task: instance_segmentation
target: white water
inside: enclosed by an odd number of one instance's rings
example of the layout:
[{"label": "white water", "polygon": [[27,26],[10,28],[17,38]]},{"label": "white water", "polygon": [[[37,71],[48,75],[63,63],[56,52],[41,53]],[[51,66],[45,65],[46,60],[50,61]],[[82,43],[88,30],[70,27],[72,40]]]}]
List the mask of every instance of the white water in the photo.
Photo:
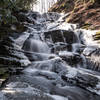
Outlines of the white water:
[{"label": "white water", "polygon": [[38,12],[43,13],[47,12],[50,7],[55,3],[58,1],[56,0],[38,0],[36,5],[33,6],[33,11],[37,11]]}]

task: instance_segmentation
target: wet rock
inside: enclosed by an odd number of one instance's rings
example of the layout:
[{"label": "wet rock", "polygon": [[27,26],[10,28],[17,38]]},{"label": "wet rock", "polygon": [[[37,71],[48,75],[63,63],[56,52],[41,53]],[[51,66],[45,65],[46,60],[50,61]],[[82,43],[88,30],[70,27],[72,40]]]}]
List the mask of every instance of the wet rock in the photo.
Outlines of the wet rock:
[{"label": "wet rock", "polygon": [[76,77],[77,82],[79,83],[81,87],[86,87],[84,88],[89,87],[96,87],[97,83],[98,85],[99,79],[96,77],[94,77],[88,74],[86,74],[78,73]]},{"label": "wet rock", "polygon": [[[26,100],[30,99],[28,100],[34,100],[32,99],[37,100],[55,100],[51,97],[53,96],[50,96],[43,92],[30,86],[28,83],[22,82],[14,82],[16,83],[12,83],[8,84],[8,87],[10,86],[10,88],[5,88],[6,89],[1,92],[3,94],[1,98],[3,98],[1,99],[5,98],[5,100],[7,99],[8,100],[12,100],[10,99],[15,100],[24,100],[22,99]],[[6,90],[6,94],[5,92]],[[12,93],[13,92],[15,93]]]},{"label": "wet rock", "polygon": [[13,42],[12,38],[6,38],[6,41],[4,38],[4,40],[0,42],[0,46],[2,47],[0,51],[0,64],[2,64],[6,66],[8,65],[9,66],[24,66],[25,65],[26,66],[30,63],[26,56],[25,56],[23,52],[21,52],[21,51],[15,43],[14,45],[14,40]]},{"label": "wet rock", "polygon": [[95,71],[100,71],[100,48],[97,48],[93,49],[91,54],[87,56],[86,57],[86,68],[91,69]]},{"label": "wet rock", "polygon": [[13,32],[20,33],[24,32],[28,29],[24,24],[20,23],[15,23],[10,26],[12,27],[10,27]]},{"label": "wet rock", "polygon": [[[64,84],[64,82],[60,77],[60,76],[53,72],[48,71],[34,70],[29,71],[29,68],[26,68],[26,70],[24,70],[24,75],[21,75],[13,76],[9,79],[8,84],[7,86],[2,92],[5,91],[6,90],[6,94],[7,94],[9,93],[10,96],[11,94],[10,95],[9,91],[15,91],[16,94],[17,93],[19,89],[20,93],[23,93],[24,92],[27,96],[29,92],[30,96],[29,96],[30,98],[32,94],[36,94],[37,92],[32,90],[37,89],[40,91],[42,92],[40,93],[44,93],[46,94],[51,93],[51,90],[52,92],[54,86],[58,84]],[[17,96],[17,94],[14,95],[15,97],[16,95],[16,99],[17,98],[21,96]],[[7,90],[6,89],[8,87],[9,87],[11,88],[8,89]],[[43,96],[43,95],[44,94],[40,95]],[[13,82],[10,82],[11,81]],[[24,97],[24,94],[23,95]],[[12,96],[13,97],[13,94]]]},{"label": "wet rock", "polygon": [[89,46],[85,48],[83,52],[84,55],[87,56],[91,56],[89,55],[93,54],[93,51],[94,53],[97,49],[97,47],[90,46],[89,48]]},{"label": "wet rock", "polygon": [[[99,78],[95,76],[96,73],[94,72],[92,72],[94,75],[94,76],[90,74],[91,72],[88,72],[82,71],[85,73],[81,73],[83,72],[76,70],[78,69],[74,70],[76,69],[72,69],[68,70],[68,71],[66,75],[67,76],[62,75],[62,79],[65,81],[70,83],[71,84],[76,86],[76,85],[80,87],[81,88],[83,88],[90,91],[90,92],[94,91],[92,92],[97,93],[98,90],[96,89],[97,87],[98,84],[99,86],[100,79]],[[70,71],[71,70],[73,71]]]},{"label": "wet rock", "polygon": [[46,54],[42,53],[30,52],[24,51],[25,55],[27,56],[30,61],[42,61],[50,59],[56,58],[57,56],[53,54]]},{"label": "wet rock", "polygon": [[61,51],[60,53],[59,51],[59,55],[62,59],[63,60],[67,62],[67,64],[71,65],[72,66],[80,63],[81,61],[82,63],[82,58],[78,53],[74,53],[65,51]]},{"label": "wet rock", "polygon": [[34,25],[35,21],[30,18],[28,12],[18,12],[20,13],[15,13],[16,18],[17,16],[18,21],[23,22],[33,23]]},{"label": "wet rock", "polygon": [[46,20],[44,21],[54,21],[59,19],[61,15],[59,13],[51,12],[47,12],[49,13],[45,13],[41,16]]},{"label": "wet rock", "polygon": [[86,46],[80,43],[73,43],[72,46],[72,51],[75,52],[79,53],[79,54],[83,53],[84,50]]},{"label": "wet rock", "polygon": [[64,87],[55,87],[53,90],[53,94],[60,95],[66,97],[70,100],[91,100],[91,99],[95,100],[99,100],[100,96],[94,94],[90,92],[76,86],[66,86]]},{"label": "wet rock", "polygon": [[51,51],[52,52],[58,54],[60,50],[61,51],[66,51],[64,50],[68,51],[72,51],[72,45],[65,43],[60,42],[56,43],[52,46]]},{"label": "wet rock", "polygon": [[[8,39],[8,42],[13,40],[10,39],[11,36],[15,38],[15,37],[20,36],[23,32],[27,31],[28,28],[23,24],[19,22],[15,22],[17,23],[12,23],[14,24],[0,26],[0,31],[1,29],[0,34],[0,41],[5,40],[7,41]],[[5,41],[4,42],[5,44]]]},{"label": "wet rock", "polygon": [[[86,91],[86,90],[76,86],[63,86],[63,87],[59,85],[55,85],[49,80],[45,78],[41,77],[40,76],[42,75],[40,74],[41,75],[37,77],[36,76],[30,77],[17,76],[16,78],[12,77],[13,81],[10,83],[8,83],[7,87],[6,87],[0,92],[5,94],[2,95],[9,100],[13,99],[14,100],[19,99],[17,100],[23,99],[27,100],[28,99],[33,100],[34,97],[34,100],[58,100],[58,98],[65,97],[64,99],[67,100],[67,99],[76,100],[91,100],[91,99],[95,100],[99,100],[100,96],[94,94],[88,91]],[[59,97],[55,99],[51,97],[55,97],[53,96]],[[47,94],[50,93],[49,95]],[[31,77],[31,81],[30,79]],[[24,78],[24,82],[23,80]],[[14,81],[15,80],[17,81]],[[12,93],[13,92],[15,93]]]},{"label": "wet rock", "polygon": [[1,68],[1,64],[0,67],[0,88],[1,88],[6,80],[7,80],[10,75],[8,72],[8,69],[4,67]]},{"label": "wet rock", "polygon": [[7,72],[7,68],[0,68],[0,75],[2,75]]},{"label": "wet rock", "polygon": [[23,14],[19,13],[17,16],[17,19],[22,22],[24,22],[29,19]]},{"label": "wet rock", "polygon": [[6,76],[6,77],[2,79],[1,77],[0,80],[0,88],[2,88],[5,81],[7,80],[8,76]]},{"label": "wet rock", "polygon": [[[5,96],[9,99],[8,100],[12,98],[15,99],[15,98],[20,100],[20,98],[25,98],[23,99],[29,98],[33,97],[35,100],[35,98],[34,94],[37,94],[37,90],[39,90],[38,93],[38,94],[40,93],[39,91],[42,91],[41,96],[45,97],[44,94],[44,92],[46,96],[49,92],[50,93],[49,96],[52,97],[52,95],[58,95],[63,97],[63,95],[66,99],[79,100],[91,100],[91,99],[95,100],[99,100],[100,96],[95,94],[90,91],[92,90],[88,90],[88,87],[92,87],[95,91],[95,88],[99,81],[97,77],[91,75],[84,72],[85,73],[80,73],[78,69],[74,70],[78,72],[72,77],[69,76],[69,73],[64,77],[63,75],[61,80],[60,76],[56,73],[47,71],[35,70],[32,68],[30,71],[28,67],[26,70],[23,71],[27,74],[16,76],[12,76],[12,78],[8,81],[10,82],[4,90],[3,88],[2,94],[6,89],[6,93],[3,95]],[[71,86],[66,83],[66,82],[71,82],[71,81],[73,82]],[[8,91],[14,91],[14,94],[13,94]],[[70,71],[74,69],[72,68],[68,70]],[[39,99],[40,100],[39,95],[37,95],[37,99],[38,97]],[[66,81],[65,84],[63,81],[63,80]],[[71,74],[73,74],[73,71],[70,73]],[[62,83],[64,83],[64,85],[63,87]],[[45,98],[42,99],[45,100]],[[11,88],[6,88],[9,87]],[[50,100],[52,100],[51,98]],[[55,100],[54,98],[53,100]]]},{"label": "wet rock", "polygon": [[36,53],[34,52],[35,53],[31,52],[25,52],[25,54],[28,58],[30,61],[40,61],[47,60],[48,56],[47,58],[41,54]]},{"label": "wet rock", "polygon": [[[53,58],[49,60],[40,61],[32,62],[32,64],[30,66],[31,68],[41,70],[45,70],[48,71],[46,70],[51,71],[57,73],[58,73],[65,71],[66,71],[67,67],[66,67],[64,62],[62,61],[60,57],[57,57]],[[62,74],[63,74],[64,73],[62,73]]]},{"label": "wet rock", "polygon": [[45,39],[48,43],[48,41],[52,41],[54,43],[59,42],[63,42],[71,44],[77,42],[78,38],[77,40],[77,37],[73,31],[59,30],[51,30],[53,31],[49,31],[44,33],[45,37]]},{"label": "wet rock", "polygon": [[[2,55],[0,56],[0,64],[2,64],[6,66],[8,65],[8,66],[16,66],[17,67],[17,66],[27,66],[28,64],[30,64],[29,60],[27,58],[22,52],[19,52],[15,50],[15,51],[13,50],[13,53],[12,50],[11,51],[8,51],[8,55],[7,52],[6,53],[7,55],[5,56]],[[7,49],[8,50],[8,49]],[[3,51],[2,51],[3,52]],[[12,52],[12,53],[11,53]]]}]

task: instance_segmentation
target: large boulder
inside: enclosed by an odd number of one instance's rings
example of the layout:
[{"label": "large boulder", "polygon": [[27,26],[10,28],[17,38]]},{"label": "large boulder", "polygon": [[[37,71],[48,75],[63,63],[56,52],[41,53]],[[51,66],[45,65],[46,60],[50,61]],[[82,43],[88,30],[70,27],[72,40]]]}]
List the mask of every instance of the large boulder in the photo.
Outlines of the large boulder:
[{"label": "large boulder", "polygon": [[82,65],[82,59],[81,55],[80,55],[77,53],[69,52],[65,51],[61,51],[60,53],[59,51],[59,55],[62,59],[62,60],[66,61],[66,63],[72,66],[74,66],[81,63]]},{"label": "large boulder", "polygon": [[57,29],[59,30],[53,30],[46,32],[44,32],[45,40],[48,41],[52,41],[54,43],[58,42],[62,42],[69,43],[69,44],[76,43],[78,39],[77,38],[76,34],[72,31],[63,30]]},{"label": "large boulder", "polygon": [[96,71],[100,71],[100,48],[93,47],[90,47],[86,48],[83,52],[84,56],[85,54],[86,60],[86,68],[89,69]]},{"label": "large boulder", "polygon": [[26,56],[24,54],[16,44],[14,44],[14,40],[13,42],[12,38],[6,38],[0,42],[0,47],[2,47],[0,50],[0,65],[3,65],[8,67],[9,66],[13,66],[17,67],[26,66],[30,63]]},{"label": "large boulder", "polygon": [[36,19],[41,16],[38,12],[28,11],[20,10],[22,11],[14,12],[13,15],[16,16],[19,22],[24,22],[33,23],[34,24]]}]

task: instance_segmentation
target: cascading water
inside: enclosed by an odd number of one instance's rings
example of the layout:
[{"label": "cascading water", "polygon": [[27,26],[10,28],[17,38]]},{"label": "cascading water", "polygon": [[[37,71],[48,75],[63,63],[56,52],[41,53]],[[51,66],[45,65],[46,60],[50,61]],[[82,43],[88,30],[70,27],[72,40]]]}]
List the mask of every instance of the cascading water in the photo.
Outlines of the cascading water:
[{"label": "cascading water", "polygon": [[49,53],[50,51],[48,45],[46,43],[39,40],[33,40],[32,38],[27,40],[26,40],[24,44],[23,49],[26,51],[36,52],[43,53]]},{"label": "cascading water", "polygon": [[[10,37],[13,39],[14,37],[14,44],[18,45],[16,46],[17,50],[15,51],[23,52],[26,56],[30,62],[28,66],[22,71],[20,72],[24,74],[14,75],[13,75],[2,89],[0,92],[0,100],[100,100],[100,73],[97,72],[92,70],[87,69],[85,68],[93,67],[92,69],[97,65],[98,68],[99,59],[98,54],[100,54],[98,46],[91,40],[92,38],[91,32],[96,33],[93,31],[88,31],[80,29],[75,24],[65,23],[61,14],[55,13],[49,13],[41,14],[34,12],[29,12],[28,14],[24,14],[26,15],[34,21],[34,24],[30,23],[27,23],[28,30],[16,38],[14,36]],[[40,11],[43,12],[47,11],[47,7]],[[86,35],[88,35],[90,40],[88,43],[87,39]],[[45,5],[47,4],[42,0],[41,2]],[[16,56],[13,51],[13,49],[11,53],[13,53],[15,57]],[[96,60],[97,64],[93,64]],[[94,60],[96,56],[98,59]],[[90,45],[91,41],[92,41],[92,45]],[[50,3],[52,1],[47,1]],[[91,65],[90,67],[90,62],[93,66]],[[10,50],[10,47],[7,49]],[[52,0],[54,2],[56,1]],[[19,46],[20,49],[18,49]],[[32,17],[35,16],[34,18]],[[89,34],[84,34],[87,33]]]},{"label": "cascading water", "polygon": [[34,10],[32,11],[36,11],[42,13],[43,13],[47,12],[50,7],[55,3],[58,1],[56,0],[38,0],[36,5],[34,5],[32,9]]}]

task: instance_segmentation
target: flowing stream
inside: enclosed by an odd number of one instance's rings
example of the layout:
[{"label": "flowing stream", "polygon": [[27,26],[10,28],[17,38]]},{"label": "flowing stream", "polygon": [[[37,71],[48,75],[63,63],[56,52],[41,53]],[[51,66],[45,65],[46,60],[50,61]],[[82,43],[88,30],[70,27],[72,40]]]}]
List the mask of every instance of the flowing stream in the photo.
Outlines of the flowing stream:
[{"label": "flowing stream", "polygon": [[[99,45],[94,41],[92,36],[96,33],[96,31],[92,31],[80,29],[79,30],[78,25],[67,23],[65,22],[63,17],[66,16],[54,12],[41,14],[34,12],[28,12],[26,15],[32,20],[34,21],[34,24],[28,23],[26,25],[28,28],[28,30],[17,37],[13,36],[9,38],[13,40],[15,47],[16,48],[18,49],[14,53],[15,56],[16,52],[23,52],[24,54],[17,53],[17,55],[22,57],[22,58],[26,57],[25,60],[21,60],[19,61],[23,62],[23,66],[28,65],[21,72],[21,74],[16,75],[12,75],[0,92],[0,100],[100,100],[100,72],[99,74],[100,68],[99,58],[100,52]],[[34,18],[33,16],[35,16],[35,20]],[[11,58],[8,59],[11,60]]]}]

